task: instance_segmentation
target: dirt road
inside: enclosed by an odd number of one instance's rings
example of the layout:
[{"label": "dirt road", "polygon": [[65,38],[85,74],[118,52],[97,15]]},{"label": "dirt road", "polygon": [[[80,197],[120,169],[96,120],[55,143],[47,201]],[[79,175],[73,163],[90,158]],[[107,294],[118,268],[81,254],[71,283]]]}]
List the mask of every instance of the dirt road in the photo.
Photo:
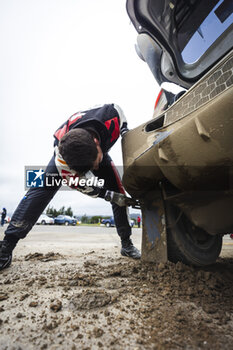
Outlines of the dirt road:
[{"label": "dirt road", "polygon": [[[16,250],[12,267],[0,273],[0,350],[59,349],[81,350],[94,349],[196,349],[231,349],[233,342],[233,241],[226,238],[221,256],[216,264],[204,269],[191,268],[180,263],[172,264],[142,265],[140,261],[133,261],[119,255],[119,240],[114,228],[60,227],[36,226],[26,239],[21,241]],[[139,249],[141,239],[141,230],[134,228],[133,239]],[[0,236],[2,240],[2,229]]]}]

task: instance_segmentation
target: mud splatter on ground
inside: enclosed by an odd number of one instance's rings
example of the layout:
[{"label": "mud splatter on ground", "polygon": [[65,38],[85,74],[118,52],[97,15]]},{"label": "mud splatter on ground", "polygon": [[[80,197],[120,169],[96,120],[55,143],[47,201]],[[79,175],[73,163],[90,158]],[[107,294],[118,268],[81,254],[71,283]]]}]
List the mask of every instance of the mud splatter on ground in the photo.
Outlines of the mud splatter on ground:
[{"label": "mud splatter on ground", "polygon": [[52,349],[158,349],[231,349],[233,341],[233,258],[220,258],[216,264],[207,268],[194,268],[185,266],[181,263],[151,264],[144,265],[140,262],[119,257],[117,249],[113,250],[111,256],[102,249],[84,254],[76,258],[56,253],[41,254],[37,253],[21,257],[15,260],[12,267],[0,273],[0,349],[9,350]]}]

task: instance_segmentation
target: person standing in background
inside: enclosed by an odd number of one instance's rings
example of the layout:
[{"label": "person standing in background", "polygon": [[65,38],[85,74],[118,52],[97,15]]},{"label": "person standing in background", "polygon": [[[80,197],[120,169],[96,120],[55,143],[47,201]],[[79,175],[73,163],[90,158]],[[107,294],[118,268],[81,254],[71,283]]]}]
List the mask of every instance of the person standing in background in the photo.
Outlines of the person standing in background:
[{"label": "person standing in background", "polygon": [[4,209],[3,207],[1,214],[1,225],[3,228],[5,220],[7,212],[5,207]]}]

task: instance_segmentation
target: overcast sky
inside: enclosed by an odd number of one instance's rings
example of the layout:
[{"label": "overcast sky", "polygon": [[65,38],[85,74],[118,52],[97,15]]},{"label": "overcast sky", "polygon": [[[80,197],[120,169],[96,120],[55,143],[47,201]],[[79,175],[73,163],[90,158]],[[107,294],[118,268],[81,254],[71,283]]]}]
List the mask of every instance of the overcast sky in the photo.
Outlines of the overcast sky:
[{"label": "overcast sky", "polygon": [[[29,165],[47,165],[53,153],[53,133],[65,120],[77,111],[99,104],[116,103],[122,107],[128,120],[129,128],[133,128],[152,118],[154,102],[159,89],[147,65],[137,57],[134,47],[137,34],[127,14],[124,0],[0,0],[0,45],[1,49],[0,64],[0,113],[1,117],[0,160],[1,167],[0,178],[0,208],[6,207],[11,214],[25,193],[24,186],[24,166]],[[74,191],[60,191],[49,204],[59,209],[62,205],[71,206],[76,215],[111,214],[111,206],[103,200],[90,198]],[[110,153],[116,165],[122,164],[121,145],[119,140]]]}]

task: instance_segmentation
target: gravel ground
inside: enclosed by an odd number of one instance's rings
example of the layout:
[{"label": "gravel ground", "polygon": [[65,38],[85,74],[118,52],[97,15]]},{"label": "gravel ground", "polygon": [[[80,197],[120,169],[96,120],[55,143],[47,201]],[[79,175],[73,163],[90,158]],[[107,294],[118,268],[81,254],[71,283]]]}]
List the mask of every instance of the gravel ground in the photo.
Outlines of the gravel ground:
[{"label": "gravel ground", "polygon": [[[86,349],[185,349],[189,350],[194,349],[232,349],[233,338],[233,241],[226,239],[221,256],[215,264],[207,268],[191,268],[180,263],[154,264],[146,264],[119,256],[119,242],[114,228],[48,227],[35,227],[32,232],[16,249],[12,266],[0,273],[0,350],[59,349],[65,350]],[[140,229],[133,229],[136,246],[140,247]]]}]

